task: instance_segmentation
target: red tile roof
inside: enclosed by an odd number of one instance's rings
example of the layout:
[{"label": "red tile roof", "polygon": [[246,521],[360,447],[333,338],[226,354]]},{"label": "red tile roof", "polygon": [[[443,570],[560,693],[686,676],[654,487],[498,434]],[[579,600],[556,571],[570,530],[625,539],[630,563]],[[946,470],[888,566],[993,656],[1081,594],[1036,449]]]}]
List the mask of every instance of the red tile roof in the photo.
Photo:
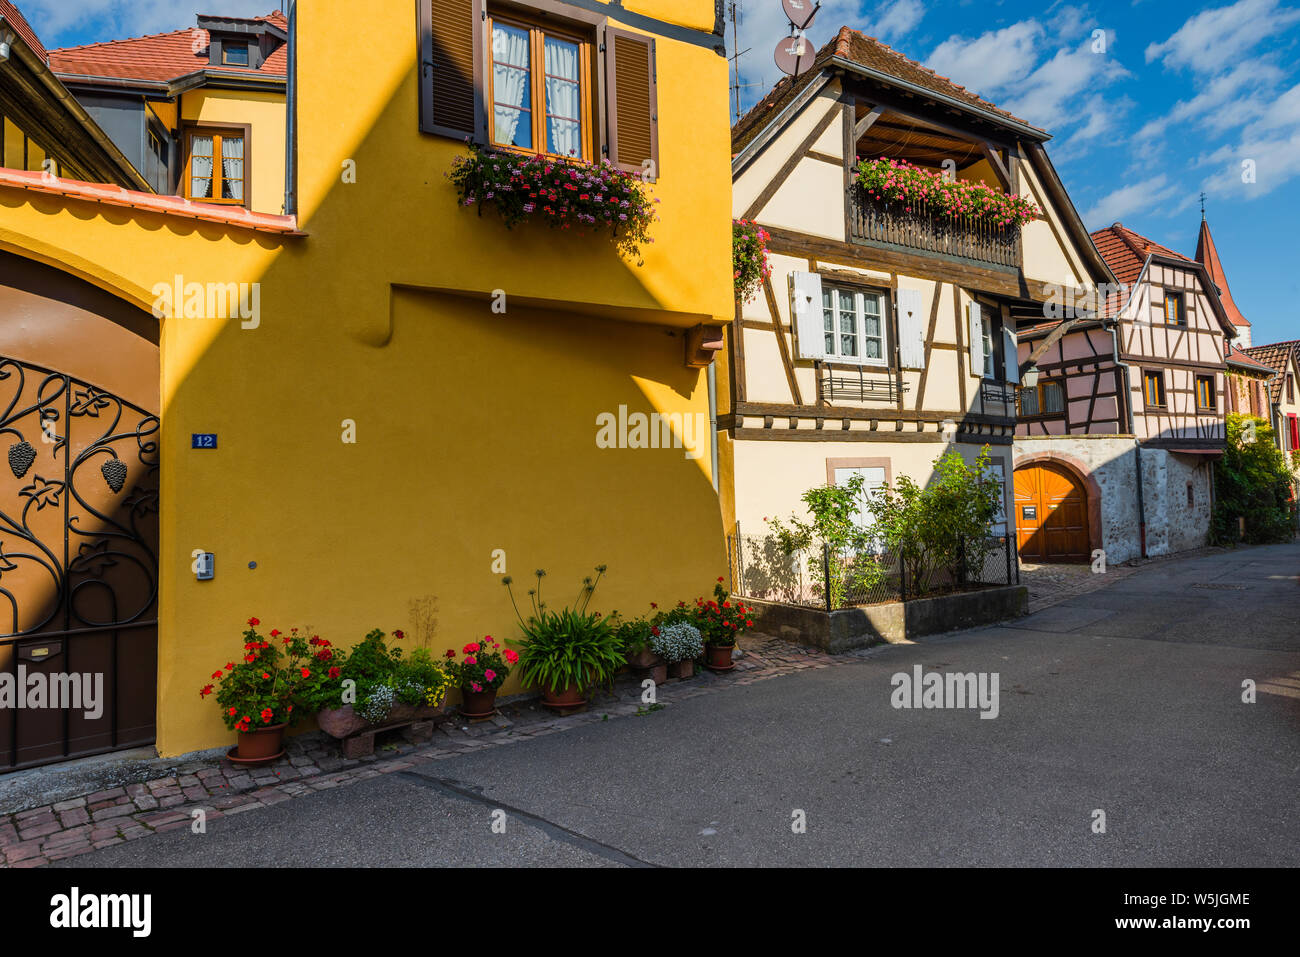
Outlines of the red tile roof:
[{"label": "red tile roof", "polygon": [[733,152],[738,152],[763,128],[768,117],[776,114],[816,77],[832,57],[839,57],[945,96],[971,107],[994,114],[1024,126],[1031,126],[1028,122],[1000,108],[949,79],[896,51],[887,45],[844,25],[835,38],[816,53],[812,69],[798,77],[784,77],[739,120],[733,130]]},{"label": "red tile roof", "polygon": [[299,236],[296,217],[252,212],[243,208],[198,202],[179,197],[127,190],[117,186],[91,183],[76,180],[49,177],[42,171],[31,172],[0,168],[0,186],[50,194],[107,205],[204,221],[262,232]]},{"label": "red tile roof", "polygon": [[1226,359],[1227,363],[1261,373],[1271,374],[1275,371],[1269,366],[1251,358],[1230,344],[1227,350]]},{"label": "red tile roof", "polygon": [[1271,402],[1280,402],[1281,389],[1288,363],[1293,360],[1300,363],[1300,339],[1251,347],[1241,350],[1249,357],[1267,366],[1279,374],[1270,384]]},{"label": "red tile roof", "polygon": [[48,64],[48,53],[35,32],[28,23],[19,9],[9,0],[0,0],[0,15],[39,57]]},{"label": "red tile roof", "polygon": [[1233,300],[1220,257],[1209,230],[1208,223],[1203,217],[1200,229],[1195,259],[1206,267],[1212,280],[1218,288],[1220,300],[1231,322],[1238,327],[1249,327],[1250,323],[1241,313]]},{"label": "red tile roof", "polygon": [[[209,31],[194,27],[168,33],[59,49],[50,51],[49,62],[52,69],[61,76],[81,76],[161,82],[171,81],[209,67]],[[225,73],[287,78],[287,44],[283,44],[258,68],[215,66],[211,68]],[[286,31],[288,25],[287,18],[278,11],[265,16],[253,18],[227,18],[249,23],[266,22]]]},{"label": "red tile roof", "polygon": [[1120,283],[1130,285],[1137,281],[1148,255],[1156,255],[1192,263],[1186,257],[1131,230],[1116,222],[1111,226],[1092,232],[1091,236],[1100,253]]}]

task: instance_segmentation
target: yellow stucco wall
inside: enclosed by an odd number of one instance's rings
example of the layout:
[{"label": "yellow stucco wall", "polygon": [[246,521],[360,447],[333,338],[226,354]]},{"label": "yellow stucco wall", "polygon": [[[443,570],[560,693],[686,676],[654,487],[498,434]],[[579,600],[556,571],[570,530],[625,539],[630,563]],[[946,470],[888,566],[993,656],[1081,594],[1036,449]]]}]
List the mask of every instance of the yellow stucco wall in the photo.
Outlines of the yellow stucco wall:
[{"label": "yellow stucco wall", "polygon": [[[492,568],[493,549],[503,549],[517,582],[545,567],[557,605],[598,562],[610,567],[592,608],[630,612],[703,593],[727,569],[718,500],[710,480],[707,438],[698,459],[679,449],[598,449],[596,417],[620,410],[708,415],[705,376],[684,366],[683,328],[732,318],[726,60],[700,46],[658,38],[661,216],[641,265],[617,254],[606,239],[527,227],[507,232],[496,218],[459,208],[445,174],[461,144],[418,133],[415,24],[406,5],[382,5],[359,19],[345,0],[318,0],[299,8],[301,238],[289,240],[14,190],[0,190],[0,247],[48,261],[149,308],[154,285],[182,274],[188,282],[259,282],[260,322],[246,330],[238,320],[170,318],[162,322],[163,464],[158,748],[166,756],[218,745],[232,738],[197,689],[237,650],[242,622],[254,614],[268,627],[310,626],[336,643],[352,644],[372,628],[411,630],[411,600],[437,595],[440,625],[434,648],[458,647],[473,637],[518,635],[504,589]],[[199,584],[191,573],[191,551],[200,548],[216,553],[216,580]],[[362,71],[338,70],[359,49],[393,51]],[[220,435],[216,452],[189,452],[195,431]],[[493,313],[488,294],[505,292],[507,312]],[[356,423],[356,444],[343,443],[344,419]],[[355,161],[356,183],[342,181],[347,160]]]}]

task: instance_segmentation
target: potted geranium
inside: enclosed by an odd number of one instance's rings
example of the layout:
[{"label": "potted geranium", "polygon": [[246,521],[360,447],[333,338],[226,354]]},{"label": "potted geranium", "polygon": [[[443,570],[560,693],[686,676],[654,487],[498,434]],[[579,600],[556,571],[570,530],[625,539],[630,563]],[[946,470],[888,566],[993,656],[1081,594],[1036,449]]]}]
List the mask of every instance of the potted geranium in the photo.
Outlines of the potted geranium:
[{"label": "potted geranium", "polygon": [[497,691],[508,677],[511,667],[519,662],[519,655],[511,649],[505,648],[489,635],[480,642],[469,642],[462,649],[462,658],[457,662],[455,650],[447,650],[445,667],[462,694],[461,715],[468,718],[483,718],[494,714]]},{"label": "potted geranium", "polygon": [[734,667],[732,657],[738,636],[753,623],[749,616],[749,609],[742,603],[732,601],[729,593],[723,586],[724,579],[720,577],[714,586],[714,600],[697,599],[692,621],[700,630],[705,646],[707,667],[715,671],[728,671]]},{"label": "potted geranium", "polygon": [[[628,667],[642,670],[654,667],[660,660],[652,648],[653,632],[653,623],[645,618],[623,619],[616,611],[608,617],[623,651]],[[652,602],[651,609],[656,607]]]},{"label": "potted geranium", "polygon": [[532,614],[526,619],[519,613],[509,578],[504,579],[525,638],[519,664],[524,682],[542,690],[542,704],[562,711],[586,705],[585,691],[593,684],[609,681],[625,660],[624,651],[615,628],[609,619],[588,611],[590,600],[607,566],[600,565],[596,579],[585,578],[574,606],[555,612],[548,610],[541,598],[541,586],[545,571],[536,572],[537,586],[529,592],[532,602]]},{"label": "potted geranium", "polygon": [[200,697],[205,698],[214,694],[226,726],[238,735],[238,745],[227,754],[232,762],[247,765],[267,764],[282,756],[285,729],[295,720],[294,707],[302,682],[313,675],[314,662],[310,658],[311,644],[294,629],[288,636],[272,629],[267,640],[256,631],[261,621],[253,616],[244,632],[243,654],[212,674],[213,683],[200,688]]}]

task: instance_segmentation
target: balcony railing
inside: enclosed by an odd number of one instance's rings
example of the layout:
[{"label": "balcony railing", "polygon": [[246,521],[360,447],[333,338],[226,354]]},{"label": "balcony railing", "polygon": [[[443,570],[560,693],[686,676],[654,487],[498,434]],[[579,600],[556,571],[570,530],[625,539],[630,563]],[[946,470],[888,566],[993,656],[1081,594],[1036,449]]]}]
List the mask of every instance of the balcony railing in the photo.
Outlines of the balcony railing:
[{"label": "balcony railing", "polygon": [[[900,394],[897,379],[892,374],[882,373],[868,374],[864,368],[854,372],[838,372],[824,368],[820,374],[821,396],[827,401],[896,402]],[[903,384],[903,393],[910,388]]]},{"label": "balcony railing", "polygon": [[849,186],[849,236],[852,241],[909,249],[1000,267],[1022,268],[1020,227],[999,227],[968,217],[953,219],[931,210],[925,201],[910,204],[910,213],[898,202],[876,201],[864,196],[856,185]]}]

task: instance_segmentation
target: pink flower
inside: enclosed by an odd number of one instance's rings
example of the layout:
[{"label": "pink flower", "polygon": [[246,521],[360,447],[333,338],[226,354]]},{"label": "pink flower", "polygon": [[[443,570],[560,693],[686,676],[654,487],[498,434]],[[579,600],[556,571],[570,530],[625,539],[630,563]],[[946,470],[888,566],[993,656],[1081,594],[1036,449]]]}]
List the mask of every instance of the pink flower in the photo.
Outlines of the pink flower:
[{"label": "pink flower", "polygon": [[471,665],[476,665],[478,660],[473,656],[466,656],[464,659],[464,664]]},{"label": "pink flower", "polygon": [[497,674],[494,670],[490,669],[486,669],[484,675],[485,679],[490,683],[496,680]]}]

